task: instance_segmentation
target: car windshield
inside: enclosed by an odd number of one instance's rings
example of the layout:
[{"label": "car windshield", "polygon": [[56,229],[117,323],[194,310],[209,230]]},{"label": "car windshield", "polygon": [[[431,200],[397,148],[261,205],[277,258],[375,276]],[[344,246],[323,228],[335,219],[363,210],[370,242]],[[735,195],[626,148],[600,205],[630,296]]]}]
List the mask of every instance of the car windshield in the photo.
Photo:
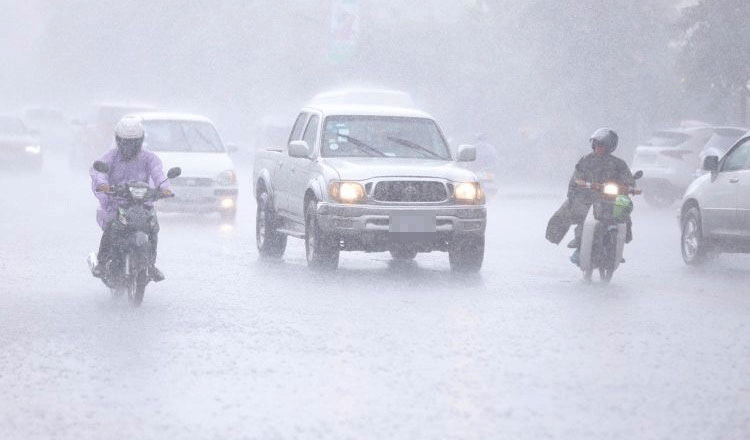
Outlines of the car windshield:
[{"label": "car windshield", "polygon": [[371,116],[331,116],[326,118],[320,154],[324,157],[344,157],[375,156],[395,158],[424,158],[440,160],[451,160],[448,147],[434,121],[424,118]]},{"label": "car windshield", "polygon": [[25,126],[21,120],[16,118],[10,117],[0,117],[0,134],[10,135],[17,136],[22,136],[28,134]]},{"label": "car windshield", "polygon": [[704,146],[702,150],[715,150],[724,153],[746,132],[741,129],[728,129],[716,129]]},{"label": "car windshield", "polygon": [[197,121],[185,121],[166,120],[162,121],[143,121],[145,131],[144,148],[152,151],[169,152],[225,152],[224,147],[213,125],[207,122]]}]

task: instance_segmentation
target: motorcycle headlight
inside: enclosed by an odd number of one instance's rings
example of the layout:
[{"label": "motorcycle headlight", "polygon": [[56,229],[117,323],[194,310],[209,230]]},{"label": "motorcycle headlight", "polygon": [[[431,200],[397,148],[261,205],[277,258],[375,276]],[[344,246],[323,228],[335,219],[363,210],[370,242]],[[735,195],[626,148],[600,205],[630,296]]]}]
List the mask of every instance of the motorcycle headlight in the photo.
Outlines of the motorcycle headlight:
[{"label": "motorcycle headlight", "polygon": [[604,186],[603,191],[604,194],[611,195],[615,196],[619,194],[619,186],[613,183],[609,183]]},{"label": "motorcycle headlight", "polygon": [[134,199],[139,200],[144,198],[148,190],[148,188],[138,187],[130,187],[129,190],[131,195]]},{"label": "motorcycle headlight", "polygon": [[41,152],[41,146],[35,145],[30,145],[25,147],[25,152],[29,154],[34,154],[34,155],[42,153]]},{"label": "motorcycle headlight", "polygon": [[219,174],[217,178],[217,182],[219,185],[226,186],[234,185],[238,182],[234,170],[226,170]]},{"label": "motorcycle headlight", "polygon": [[366,196],[365,188],[359,182],[333,182],[329,187],[329,194],[331,198],[340,203],[351,204],[363,202]]},{"label": "motorcycle headlight", "polygon": [[479,182],[463,182],[456,185],[454,191],[454,198],[458,203],[467,204],[480,204],[484,202],[484,195]]}]

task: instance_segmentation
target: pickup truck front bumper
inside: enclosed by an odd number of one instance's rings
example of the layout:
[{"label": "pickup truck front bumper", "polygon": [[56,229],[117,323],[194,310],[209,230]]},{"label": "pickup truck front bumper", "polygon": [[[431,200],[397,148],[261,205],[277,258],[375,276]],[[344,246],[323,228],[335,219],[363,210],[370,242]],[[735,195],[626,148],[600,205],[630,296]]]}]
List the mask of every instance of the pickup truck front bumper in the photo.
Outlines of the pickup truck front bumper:
[{"label": "pickup truck front bumper", "polygon": [[441,250],[445,252],[452,241],[484,237],[486,227],[486,208],[482,205],[474,206],[468,205],[412,206],[346,205],[322,202],[317,205],[318,226],[323,234],[340,238],[343,244],[343,250],[385,251],[390,249],[395,243],[412,246],[422,251]]}]

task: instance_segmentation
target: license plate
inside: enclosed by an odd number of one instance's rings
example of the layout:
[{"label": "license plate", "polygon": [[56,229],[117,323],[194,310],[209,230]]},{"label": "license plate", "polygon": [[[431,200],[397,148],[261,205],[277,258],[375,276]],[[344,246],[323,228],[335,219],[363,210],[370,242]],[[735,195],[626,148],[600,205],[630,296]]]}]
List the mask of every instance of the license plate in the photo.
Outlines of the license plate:
[{"label": "license plate", "polygon": [[425,233],[436,232],[436,218],[434,214],[412,213],[407,214],[395,214],[390,216],[389,230],[393,233]]}]

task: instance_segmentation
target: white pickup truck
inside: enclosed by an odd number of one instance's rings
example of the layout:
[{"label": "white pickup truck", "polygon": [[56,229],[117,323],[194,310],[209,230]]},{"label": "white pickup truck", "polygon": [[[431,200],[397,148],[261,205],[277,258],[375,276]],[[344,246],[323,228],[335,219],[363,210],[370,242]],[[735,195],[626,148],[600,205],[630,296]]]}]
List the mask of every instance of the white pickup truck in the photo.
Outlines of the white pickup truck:
[{"label": "white pickup truck", "polygon": [[394,259],[413,259],[419,252],[448,251],[451,269],[459,271],[479,271],[483,262],[486,220],[483,191],[475,175],[457,162],[474,160],[477,152],[473,146],[463,145],[458,148],[455,161],[442,133],[432,117],[421,111],[406,108],[319,103],[304,107],[294,123],[286,146],[257,152],[253,175],[254,193],[257,201],[256,236],[258,251],[262,257],[281,258],[284,253],[288,236],[304,239],[308,267],[334,270],[338,265],[340,251],[390,252]]}]

